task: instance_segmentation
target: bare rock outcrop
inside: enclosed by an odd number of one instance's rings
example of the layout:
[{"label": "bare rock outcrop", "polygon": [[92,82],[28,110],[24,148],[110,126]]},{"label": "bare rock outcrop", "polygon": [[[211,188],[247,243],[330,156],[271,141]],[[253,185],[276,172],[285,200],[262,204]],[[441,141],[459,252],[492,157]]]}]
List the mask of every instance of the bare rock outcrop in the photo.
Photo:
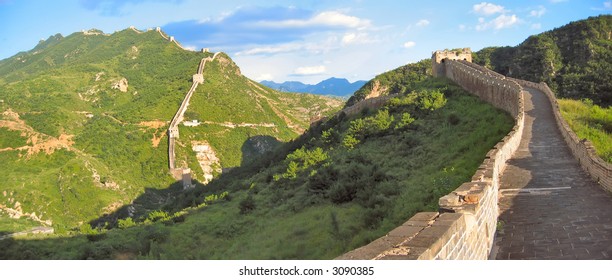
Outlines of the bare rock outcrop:
[{"label": "bare rock outcrop", "polygon": [[122,92],[127,92],[128,88],[128,81],[126,78],[122,78],[111,86],[112,89],[117,89]]},{"label": "bare rock outcrop", "polygon": [[388,86],[382,86],[380,82],[381,81],[375,80],[372,86],[372,88],[370,92],[365,98],[366,99],[372,98],[380,96],[384,94],[389,90]]}]

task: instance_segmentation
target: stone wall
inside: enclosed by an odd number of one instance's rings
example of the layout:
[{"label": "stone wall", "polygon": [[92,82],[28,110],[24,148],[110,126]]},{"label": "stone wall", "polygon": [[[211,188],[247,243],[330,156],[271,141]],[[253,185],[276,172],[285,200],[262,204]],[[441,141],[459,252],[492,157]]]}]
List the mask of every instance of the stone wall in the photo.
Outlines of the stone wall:
[{"label": "stone wall", "polygon": [[439,212],[426,212],[418,213],[402,225],[380,238],[367,245],[342,255],[337,259],[487,259],[492,247],[497,224],[499,179],[506,166],[506,160],[510,158],[519,146],[524,127],[524,103],[522,87],[514,81],[465,61],[451,61],[444,62],[444,71],[445,75],[470,92],[478,96],[483,100],[511,114],[516,122],[510,133],[506,136],[488,152],[485,159],[469,182],[463,183],[459,188],[439,199]]},{"label": "stone wall", "polygon": [[[396,96],[395,94],[390,94],[392,95],[379,96],[365,99],[349,107],[345,108],[337,113],[338,116],[340,113],[344,113],[348,116],[352,116],[357,114],[361,112],[366,108],[374,109],[383,106],[390,99]],[[314,127],[319,125],[328,119],[327,117],[315,116],[310,119],[310,126]]]},{"label": "stone wall", "polygon": [[385,104],[388,100],[395,96],[396,95],[387,95],[383,96],[380,96],[366,99],[359,102],[349,107],[342,110],[341,112],[343,112],[348,116],[356,115],[366,108],[378,108]]},{"label": "stone wall", "polygon": [[607,191],[612,192],[612,165],[606,162],[598,156],[591,142],[585,139],[580,139],[573,131],[562,116],[555,95],[545,83],[535,83],[516,79],[515,81],[522,86],[534,88],[543,92],[548,98],[550,100],[557,125],[567,145],[576,159],[578,160],[582,168],[597,182]]},{"label": "stone wall", "polygon": [[[174,178],[178,180],[182,178],[183,173],[181,168],[176,168],[175,155],[175,139],[180,137],[178,126],[183,120],[184,114],[188,108],[190,99],[200,83],[204,83],[203,71],[206,63],[214,60],[220,53],[215,53],[212,58],[208,57],[201,59],[196,74],[193,75],[192,85],[172,119],[168,129],[169,142],[168,145],[168,163],[170,172]],[[163,35],[159,29],[158,32]]]}]

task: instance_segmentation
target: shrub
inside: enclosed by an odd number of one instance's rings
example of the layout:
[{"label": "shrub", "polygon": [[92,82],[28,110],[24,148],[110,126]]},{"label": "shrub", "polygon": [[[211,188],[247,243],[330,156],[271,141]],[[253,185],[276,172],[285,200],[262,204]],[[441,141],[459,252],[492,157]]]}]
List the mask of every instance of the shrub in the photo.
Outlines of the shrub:
[{"label": "shrub", "polygon": [[323,130],[321,138],[323,142],[327,144],[331,144],[334,143],[338,141],[339,135],[336,130],[335,130],[332,128],[329,129],[324,131]]},{"label": "shrub", "polygon": [[131,217],[129,217],[125,219],[119,219],[118,222],[118,227],[121,229],[123,229],[131,227],[136,225],[136,224]]},{"label": "shrub", "polygon": [[342,181],[336,181],[332,186],[329,191],[328,195],[330,199],[333,203],[340,204],[352,201],[355,197],[357,191],[355,186],[349,183]]},{"label": "shrub", "polygon": [[391,125],[394,120],[393,116],[389,114],[388,110],[379,110],[375,116],[366,118],[365,120],[366,126],[366,134],[370,135],[375,134],[381,133],[388,129]]},{"label": "shrub", "polygon": [[438,90],[423,90],[419,95],[419,99],[418,104],[420,109],[425,110],[433,111],[442,107],[446,104],[447,101],[443,94]]},{"label": "shrub", "polygon": [[149,213],[146,220],[145,219],[145,223],[149,222],[164,221],[169,219],[170,218],[167,212],[162,210],[157,210]]},{"label": "shrub", "polygon": [[395,126],[395,129],[402,129],[406,127],[416,120],[415,119],[411,117],[410,113],[403,113],[401,118],[397,123]]},{"label": "shrub", "polygon": [[457,114],[453,112],[447,118],[448,123],[454,126],[455,125],[459,124],[460,120],[460,119],[457,115]]},{"label": "shrub", "polygon": [[327,193],[327,192],[333,184],[338,178],[339,173],[338,170],[331,166],[327,166],[320,169],[313,175],[308,179],[308,190],[310,193],[322,195]]},{"label": "shrub", "polygon": [[357,139],[352,135],[349,134],[345,136],[343,140],[343,146],[349,149],[349,150],[354,148],[356,145],[360,143],[360,140]]},{"label": "shrub", "polygon": [[249,194],[244,200],[240,201],[239,206],[240,214],[247,214],[251,212],[256,209],[256,205],[252,195]]}]

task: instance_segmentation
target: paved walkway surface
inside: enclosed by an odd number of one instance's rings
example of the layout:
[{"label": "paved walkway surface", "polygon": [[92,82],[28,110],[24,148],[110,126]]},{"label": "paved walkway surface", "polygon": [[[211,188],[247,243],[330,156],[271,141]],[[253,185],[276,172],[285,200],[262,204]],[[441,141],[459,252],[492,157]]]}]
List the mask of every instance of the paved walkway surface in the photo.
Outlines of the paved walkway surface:
[{"label": "paved walkway surface", "polygon": [[612,259],[612,196],[599,187],[581,168],[566,145],[556,125],[549,101],[544,94],[534,89],[527,88],[529,94],[525,95],[526,124],[524,134],[519,148],[503,173],[500,186],[500,221],[504,224],[498,230],[495,244],[497,248],[496,259]]}]

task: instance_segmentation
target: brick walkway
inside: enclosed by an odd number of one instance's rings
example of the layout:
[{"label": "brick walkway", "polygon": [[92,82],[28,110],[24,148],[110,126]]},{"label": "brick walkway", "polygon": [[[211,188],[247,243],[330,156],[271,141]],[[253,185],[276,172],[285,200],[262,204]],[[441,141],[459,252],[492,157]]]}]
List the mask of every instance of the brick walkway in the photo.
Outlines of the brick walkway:
[{"label": "brick walkway", "polygon": [[515,155],[508,165],[501,179],[500,192],[500,220],[505,224],[497,231],[495,259],[612,259],[612,196],[592,181],[575,160],[557,128],[549,101],[544,94],[534,89],[528,88],[529,94],[525,94],[526,125],[522,141]]}]

